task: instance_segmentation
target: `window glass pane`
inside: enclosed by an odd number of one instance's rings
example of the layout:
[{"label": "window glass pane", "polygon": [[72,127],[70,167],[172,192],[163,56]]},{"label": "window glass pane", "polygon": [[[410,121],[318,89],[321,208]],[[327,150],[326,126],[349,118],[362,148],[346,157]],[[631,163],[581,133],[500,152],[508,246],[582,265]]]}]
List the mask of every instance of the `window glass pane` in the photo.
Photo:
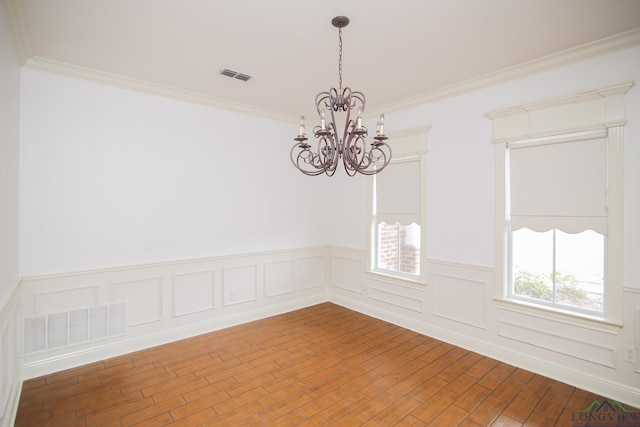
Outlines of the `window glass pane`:
[{"label": "window glass pane", "polygon": [[377,254],[376,267],[379,269],[403,273],[411,275],[420,275],[420,225],[413,223],[409,225],[403,225],[399,223],[390,224],[382,222],[377,224]]},{"label": "window glass pane", "polygon": [[525,228],[512,232],[513,294],[548,301],[553,301],[553,284],[551,280],[553,272],[553,231],[537,232]]},{"label": "window glass pane", "polygon": [[584,311],[602,313],[604,308],[605,236],[590,230],[574,234],[565,233],[558,230],[552,230],[545,232],[538,232],[523,228],[512,233],[512,283],[511,294],[515,296],[534,299],[541,302],[564,307],[573,307]]},{"label": "window glass pane", "polygon": [[398,250],[399,242],[399,230],[398,223],[394,224],[387,224],[386,222],[378,223],[378,234],[377,257],[377,267],[381,269],[395,271],[399,271],[399,254]]},{"label": "window glass pane", "polygon": [[571,306],[603,312],[604,278],[604,236],[593,231],[589,230],[576,234],[569,234],[556,230],[556,297],[559,304]]}]

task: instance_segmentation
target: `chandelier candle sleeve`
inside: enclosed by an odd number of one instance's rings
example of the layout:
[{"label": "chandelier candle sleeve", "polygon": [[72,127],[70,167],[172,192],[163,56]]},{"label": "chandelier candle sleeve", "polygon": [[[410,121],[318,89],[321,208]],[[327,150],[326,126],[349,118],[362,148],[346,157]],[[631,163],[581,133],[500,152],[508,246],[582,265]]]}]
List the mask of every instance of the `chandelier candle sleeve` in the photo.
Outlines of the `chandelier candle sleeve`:
[{"label": "chandelier candle sleeve", "polygon": [[376,134],[377,136],[384,135],[384,114],[381,114],[379,121],[377,125],[377,129]]},{"label": "chandelier candle sleeve", "polygon": [[[389,164],[392,154],[391,149],[385,142],[388,138],[384,133],[384,114],[380,116],[373,142],[367,144],[368,129],[362,125],[362,115],[365,109],[365,97],[363,93],[342,87],[342,29],[348,25],[349,19],[343,16],[333,18],[332,23],[339,31],[339,86],[326,92],[320,92],[316,97],[316,110],[320,118],[320,126],[313,127],[313,135],[317,141],[317,146],[313,147],[307,140],[303,116],[300,121],[299,135],[294,139],[295,143],[290,152],[290,158],[295,167],[305,174],[311,176],[323,174],[333,176],[339,163],[342,163],[348,175],[353,176],[357,173],[368,175],[379,173]],[[344,118],[344,125],[341,130],[337,125],[336,116]],[[357,111],[357,118],[352,119],[352,111]]]},{"label": "chandelier candle sleeve", "polygon": [[301,137],[306,136],[306,132],[304,122],[304,116],[301,116],[299,128],[299,136]]}]

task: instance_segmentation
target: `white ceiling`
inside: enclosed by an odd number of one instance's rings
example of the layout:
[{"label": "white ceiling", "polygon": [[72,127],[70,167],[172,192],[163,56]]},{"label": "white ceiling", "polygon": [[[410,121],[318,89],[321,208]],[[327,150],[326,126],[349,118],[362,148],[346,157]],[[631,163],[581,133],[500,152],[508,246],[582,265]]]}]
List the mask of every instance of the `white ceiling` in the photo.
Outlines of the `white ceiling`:
[{"label": "white ceiling", "polygon": [[[345,15],[352,21],[343,31],[343,85],[366,93],[368,112],[390,109],[466,84],[488,81],[487,77],[530,72],[541,69],[534,64],[553,63],[553,58],[571,58],[557,53],[569,50],[593,54],[596,50],[585,50],[587,44],[634,44],[640,42],[640,0],[325,0],[321,1],[289,0],[90,0],[4,0],[9,6],[9,13],[24,59],[33,58],[27,65],[41,60],[54,61],[190,92],[237,105],[267,110],[283,117],[296,117],[301,113],[312,114],[315,95],[338,85],[338,31],[329,23],[334,16]],[[221,68],[228,68],[254,76],[248,83],[218,75]]]}]

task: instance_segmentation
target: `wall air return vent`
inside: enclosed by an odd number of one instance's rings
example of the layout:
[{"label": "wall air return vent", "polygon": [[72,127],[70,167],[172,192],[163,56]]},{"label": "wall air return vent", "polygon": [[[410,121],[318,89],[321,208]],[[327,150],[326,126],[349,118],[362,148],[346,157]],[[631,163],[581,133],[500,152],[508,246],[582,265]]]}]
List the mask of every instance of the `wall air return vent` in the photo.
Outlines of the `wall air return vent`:
[{"label": "wall air return vent", "polygon": [[228,69],[224,68],[226,69],[219,70],[221,75],[237,79],[245,82],[252,78],[252,76],[246,74],[240,73],[236,71]]},{"label": "wall air return vent", "polygon": [[24,354],[27,355],[53,349],[127,334],[127,307],[125,302],[102,306],[96,306],[64,312],[52,313],[24,318]]}]

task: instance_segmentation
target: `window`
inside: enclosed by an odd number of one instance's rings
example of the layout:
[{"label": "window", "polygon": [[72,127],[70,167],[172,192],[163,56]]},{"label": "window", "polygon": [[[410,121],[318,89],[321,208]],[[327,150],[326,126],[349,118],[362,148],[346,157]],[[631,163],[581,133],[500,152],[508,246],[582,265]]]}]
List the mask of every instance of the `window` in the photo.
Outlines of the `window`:
[{"label": "window", "polygon": [[604,273],[605,266],[607,223],[607,141],[602,132],[590,132],[577,135],[561,136],[524,142],[514,142],[507,145],[509,187],[507,204],[509,216],[508,254],[509,258],[508,297],[552,307],[604,317],[604,299],[606,284]]},{"label": "window", "polygon": [[493,139],[496,155],[496,297],[499,304],[508,304],[508,308],[559,320],[587,322],[598,321],[617,326],[622,325],[623,265],[624,254],[623,131],[625,123],[624,97],[634,83],[615,86],[487,113],[493,124]]},{"label": "window", "polygon": [[370,264],[372,272],[416,282],[424,282],[424,269],[422,263],[425,232],[423,227],[425,196],[425,171],[427,147],[427,133],[431,127],[424,127],[399,133],[393,136],[393,160],[383,171],[371,177],[370,210],[371,215]]},{"label": "window", "polygon": [[375,270],[387,273],[420,277],[420,221],[420,176],[421,172],[420,158],[408,160],[397,160],[392,162],[380,173],[374,176],[375,184]]},{"label": "window", "polygon": [[524,228],[512,232],[511,257],[512,261],[511,280],[509,290],[511,297],[519,299],[600,316],[604,315],[605,276],[604,272],[606,243],[604,236],[591,230],[575,234],[567,233],[554,229],[544,232],[537,232]]}]

